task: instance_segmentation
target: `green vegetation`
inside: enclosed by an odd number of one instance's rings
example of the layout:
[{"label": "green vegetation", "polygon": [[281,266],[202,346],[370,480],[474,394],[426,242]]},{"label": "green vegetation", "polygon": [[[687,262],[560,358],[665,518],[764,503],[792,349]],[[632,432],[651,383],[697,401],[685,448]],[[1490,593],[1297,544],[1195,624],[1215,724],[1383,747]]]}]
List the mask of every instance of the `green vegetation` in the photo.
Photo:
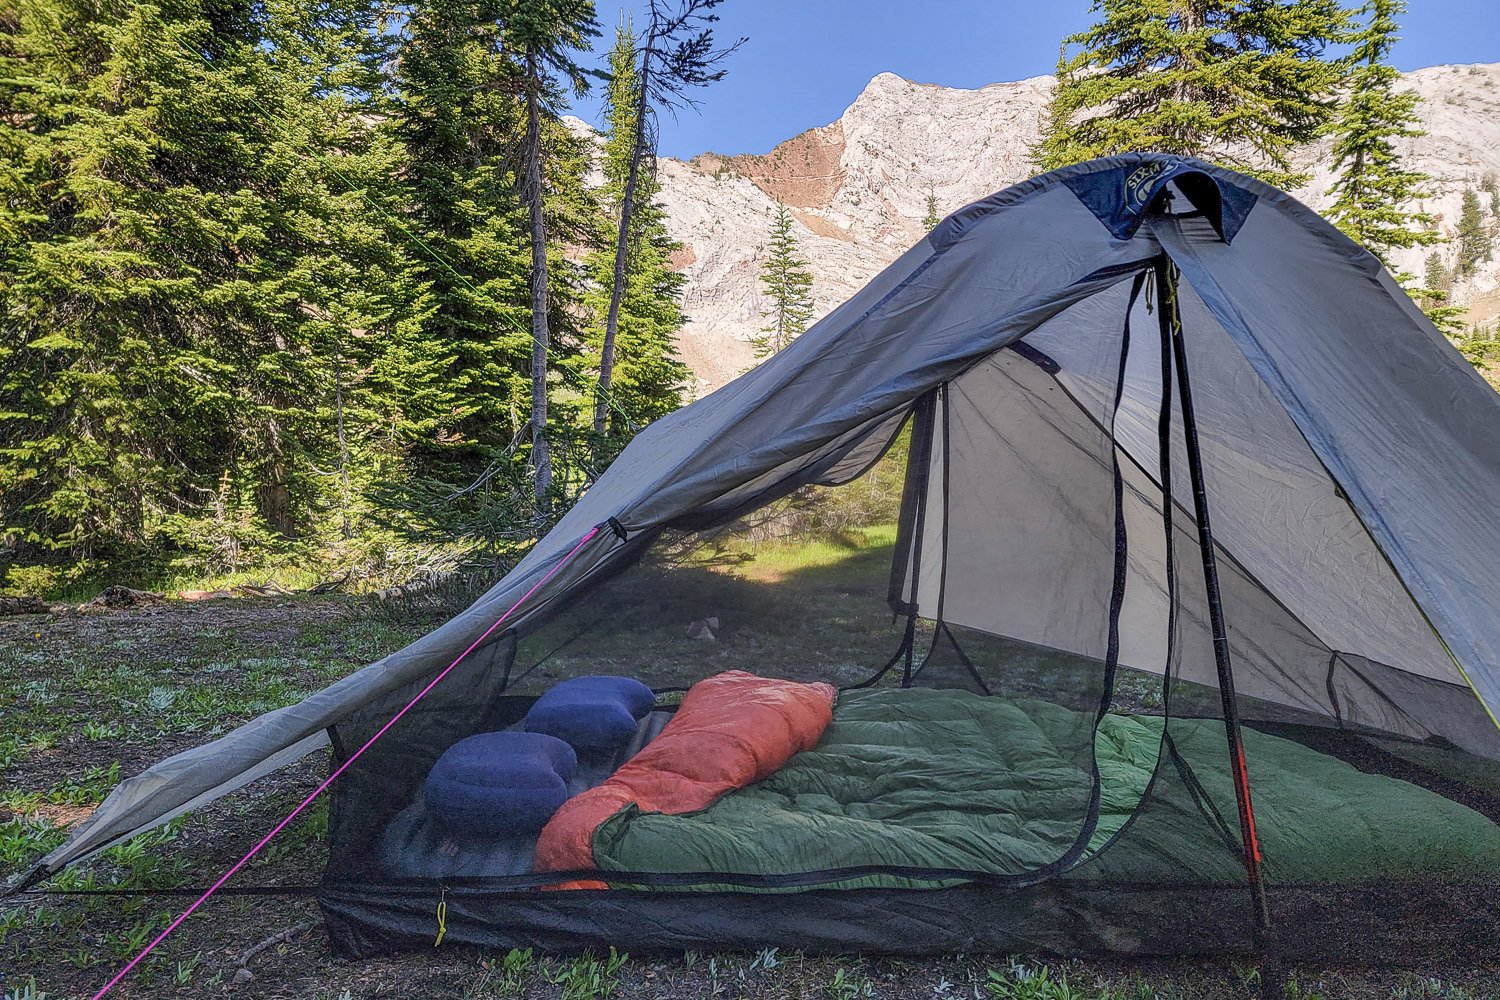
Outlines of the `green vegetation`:
[{"label": "green vegetation", "polygon": [[[637,61],[635,36],[628,21],[619,26],[609,57],[610,75],[605,112],[610,129],[602,150],[603,202],[615,221],[628,217],[623,250],[599,248],[590,255],[589,265],[594,280],[587,298],[595,324],[589,335],[590,343],[601,355],[603,369],[593,419],[596,433],[627,441],[631,427],[646,424],[681,405],[690,372],[676,355],[675,334],[685,321],[679,302],[685,275],[671,267],[671,256],[682,247],[667,235],[664,210],[656,199],[659,189],[653,169],[641,170],[637,150],[643,126],[638,115],[644,92]],[[606,404],[608,395],[616,397],[613,411]]]},{"label": "green vegetation", "polygon": [[1419,290],[1411,290],[1426,314],[1440,330],[1451,336],[1462,330],[1463,309],[1450,303],[1449,298],[1453,284],[1453,272],[1445,265],[1441,251],[1434,249],[1425,257],[1422,283]]},{"label": "green vegetation", "polygon": [[[425,565],[505,565],[600,471],[591,425],[603,277],[587,258],[616,242],[610,195],[588,187],[589,148],[559,118],[592,74],[571,56],[598,31],[590,0],[430,0],[392,13],[357,0],[316,5],[178,0],[162,4],[37,0],[0,6],[0,309],[9,319],[0,332],[0,590],[59,594],[110,583],[281,577],[389,580],[414,569],[397,554],[417,551]],[[682,371],[668,347],[682,319],[658,210],[637,221],[642,251],[624,303],[626,374],[607,398],[622,418],[610,456],[637,427],[680,404]]]},{"label": "green vegetation", "polygon": [[[1085,994],[1071,987],[1065,973],[1054,980],[1051,970],[1044,966],[1029,968],[1014,964],[1009,971],[1004,973],[992,969],[988,971],[986,990],[989,996],[998,1000],[1085,1000]],[[1095,995],[1088,1000],[1113,1000],[1113,991]]]},{"label": "green vegetation", "polygon": [[941,222],[942,217],[939,211],[937,198],[934,192],[929,188],[925,202],[925,213],[922,224],[929,233]]},{"label": "green vegetation", "polygon": [[1457,340],[1460,351],[1478,368],[1489,376],[1493,382],[1500,373],[1500,324],[1493,323],[1489,325],[1473,324],[1459,334]]},{"label": "green vegetation", "polygon": [[588,91],[588,72],[576,62],[574,53],[586,48],[599,33],[592,0],[503,0],[474,25],[490,47],[511,55],[512,85],[519,84],[525,124],[521,145],[522,177],[521,190],[526,212],[530,265],[528,272],[530,329],[530,462],[534,508],[531,520],[538,529],[544,527],[552,511],[553,463],[548,425],[550,357],[552,342],[548,233],[557,229],[549,221],[548,181],[553,160],[552,144],[543,140],[543,117],[551,124],[557,120],[564,85],[580,97]]},{"label": "green vegetation", "polygon": [[[254,716],[298,701],[363,663],[409,642],[430,623],[397,628],[348,612],[357,605],[334,599],[275,612],[275,605],[251,601],[214,612],[198,607],[179,608],[167,622],[171,648],[159,647],[156,626],[127,619],[97,633],[84,618],[66,619],[44,630],[24,631],[16,621],[0,643],[0,687],[17,695],[0,708],[0,759],[6,778],[0,785],[0,877],[22,872],[63,840],[66,828],[99,803],[118,780],[167,753],[211,738]],[[10,899],[0,909],[0,951],[8,977],[18,964],[38,969],[38,981],[61,996],[85,992],[61,989],[59,965],[97,988],[104,969],[128,960],[170,920],[178,901],[144,896]],[[146,832],[49,881],[52,887],[67,890],[110,887],[169,888],[202,884],[242,851],[240,823],[260,829],[297,802],[322,762],[315,757],[252,794]],[[327,809],[319,804],[252,863],[247,882],[314,877],[324,855]],[[200,942],[169,943],[146,964],[144,988],[206,985],[202,954],[214,953]]]},{"label": "green vegetation", "polygon": [[558,963],[549,980],[552,984],[561,988],[561,1000],[601,1000],[615,995],[620,985],[617,975],[629,956],[610,948],[607,958],[601,959],[588,954],[566,963]]},{"label": "green vegetation", "polygon": [[1332,165],[1337,177],[1329,193],[1335,198],[1328,217],[1344,232],[1389,265],[1390,251],[1438,242],[1439,236],[1429,228],[1435,220],[1430,214],[1407,208],[1426,194],[1427,175],[1404,168],[1394,141],[1424,135],[1416,126],[1419,95],[1395,90],[1400,74],[1388,61],[1406,6],[1404,0],[1369,0],[1360,11],[1366,20],[1354,39],[1345,94],[1329,131],[1333,139]]},{"label": "green vegetation", "polygon": [[834,969],[834,974],[823,989],[824,996],[831,1000],[858,1000],[876,996],[874,982],[858,968],[850,969],[839,966]]},{"label": "green vegetation", "polygon": [[[1136,150],[1169,152],[1218,163],[1288,188],[1310,179],[1292,168],[1292,156],[1320,137],[1331,139],[1331,222],[1389,266],[1393,252],[1445,242],[1434,216],[1420,207],[1430,178],[1405,166],[1396,143],[1419,136],[1416,93],[1397,89],[1401,74],[1388,62],[1406,7],[1404,0],[1369,0],[1348,8],[1338,0],[1282,0],[1262,4],[1239,0],[1093,0],[1096,24],[1065,39],[1046,125],[1032,155],[1039,167],[1051,169],[1094,157]],[[1471,274],[1492,254],[1493,228],[1476,190],[1466,190],[1454,237],[1454,263],[1451,270],[1436,248],[1426,257],[1422,275],[1398,274],[1398,280],[1440,330],[1463,342],[1462,309],[1449,302],[1453,282]],[[1490,175],[1480,181],[1493,215],[1500,204],[1500,182]],[[1478,366],[1490,363],[1466,348]],[[1347,45],[1341,57],[1329,51]]]},{"label": "green vegetation", "polygon": [[1478,193],[1474,188],[1466,188],[1463,194],[1455,238],[1456,248],[1456,259],[1454,273],[1456,277],[1465,277],[1473,273],[1481,263],[1489,261],[1492,255],[1492,236],[1489,221],[1485,219]]},{"label": "green vegetation", "polygon": [[[1409,207],[1429,194],[1427,175],[1405,168],[1394,141],[1424,135],[1416,126],[1419,94],[1395,90],[1401,74],[1388,62],[1406,6],[1404,0],[1370,0],[1359,10],[1365,21],[1354,37],[1345,92],[1329,134],[1333,138],[1332,165],[1337,177],[1329,193],[1335,200],[1327,215],[1342,231],[1390,266],[1390,252],[1442,242],[1432,214]],[[1425,277],[1439,283],[1415,285],[1415,275],[1399,274],[1397,278],[1440,328],[1452,332],[1457,328],[1456,309],[1447,304],[1446,288],[1452,284],[1435,272],[1429,255]]]},{"label": "green vegetation", "polygon": [[537,976],[540,964],[532,949],[512,949],[498,960],[486,958],[480,960],[481,975],[464,996],[506,998],[520,996]]},{"label": "green vegetation", "polygon": [[896,539],[897,525],[891,523],[795,540],[739,541],[719,551],[733,555],[731,562],[734,574],[765,583],[774,583],[795,576],[805,578],[811,576],[848,587],[857,584],[863,574],[867,578],[872,570],[877,577],[888,571]]},{"label": "green vegetation", "polygon": [[1249,173],[1282,187],[1292,187],[1306,179],[1291,169],[1292,151],[1314,140],[1331,118],[1344,70],[1323,56],[1329,45],[1347,40],[1351,15],[1335,0],[1287,0],[1271,3],[1236,0],[1187,0],[1165,4],[1154,0],[1093,0],[1096,24],[1065,39],[1048,121],[1034,156],[1045,170],[1125,151],[1149,150],[1203,158]]},{"label": "green vegetation", "polygon": [[[600,276],[600,285],[609,290],[600,343],[599,379],[594,403],[593,432],[602,437],[609,429],[609,411],[618,361],[627,361],[631,367],[650,369],[647,380],[656,383],[654,397],[676,404],[687,370],[675,361],[670,335],[684,320],[675,309],[676,291],[682,279],[667,266],[670,252],[679,248],[667,239],[661,210],[652,200],[656,192],[654,111],[662,106],[672,111],[691,101],[685,92],[720,80],[726,72],[718,66],[745,41],[715,51],[712,26],[718,18],[714,11],[723,0],[679,0],[673,9],[666,0],[651,0],[648,6],[648,27],[637,57],[636,39],[627,19],[620,27],[610,58],[609,122],[611,135],[605,154],[605,171],[616,223],[614,252],[607,276]],[[641,328],[633,333],[634,349],[621,337],[621,323],[626,314],[635,316]],[[673,308],[663,315],[656,303],[669,303]],[[643,307],[640,291],[647,291]]]},{"label": "green vegetation", "polygon": [[754,341],[756,357],[765,357],[779,353],[807,328],[814,314],[814,304],[811,291],[813,279],[806,260],[801,254],[793,227],[793,219],[785,204],[778,201],[771,224],[766,255],[761,265],[760,279],[767,301],[761,315],[765,321],[761,336]]}]

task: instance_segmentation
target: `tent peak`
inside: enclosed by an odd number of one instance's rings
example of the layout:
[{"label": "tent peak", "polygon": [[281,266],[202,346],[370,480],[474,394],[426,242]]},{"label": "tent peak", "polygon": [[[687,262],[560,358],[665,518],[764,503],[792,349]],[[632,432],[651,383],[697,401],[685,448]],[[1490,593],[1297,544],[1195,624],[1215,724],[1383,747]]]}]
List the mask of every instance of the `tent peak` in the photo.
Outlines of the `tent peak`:
[{"label": "tent peak", "polygon": [[1250,177],[1188,157],[1162,153],[1132,152],[1087,161],[1060,168],[1014,185],[952,213],[928,236],[931,247],[941,253],[957,242],[978,223],[995,212],[1017,204],[1041,192],[1060,186],[1068,188],[1118,241],[1131,241],[1146,218],[1154,214],[1169,214],[1164,202],[1168,193],[1182,194],[1195,213],[1207,219],[1218,238],[1227,244],[1233,240],[1258,200],[1267,197],[1277,200],[1285,195]]},{"label": "tent peak", "polygon": [[1196,212],[1204,216],[1224,243],[1232,242],[1257,199],[1255,194],[1231,182],[1224,173],[1194,159],[1165,154],[1136,153],[1086,164],[1095,168],[1063,177],[1062,181],[1118,240],[1132,239],[1147,215],[1167,213],[1173,191],[1181,194]]}]

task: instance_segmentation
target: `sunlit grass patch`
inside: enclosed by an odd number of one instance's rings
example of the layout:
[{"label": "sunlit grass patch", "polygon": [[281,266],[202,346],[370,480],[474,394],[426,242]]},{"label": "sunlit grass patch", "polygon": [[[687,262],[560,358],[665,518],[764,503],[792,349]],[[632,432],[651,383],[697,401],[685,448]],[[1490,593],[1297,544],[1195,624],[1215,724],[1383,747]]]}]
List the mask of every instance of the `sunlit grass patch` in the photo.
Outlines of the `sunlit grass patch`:
[{"label": "sunlit grass patch", "polygon": [[864,528],[855,528],[798,539],[776,539],[761,541],[737,541],[723,550],[736,558],[722,562],[721,569],[761,583],[782,583],[794,576],[809,576],[810,582],[828,585],[846,581],[854,585],[869,580],[871,570],[889,566],[898,531],[896,524],[882,524]]},{"label": "sunlit grass patch", "polygon": [[120,780],[120,769],[117,761],[106,766],[92,767],[79,778],[67,778],[44,791],[26,791],[15,789],[0,790],[0,807],[19,814],[34,811],[40,806],[47,805],[81,806],[97,804]]}]

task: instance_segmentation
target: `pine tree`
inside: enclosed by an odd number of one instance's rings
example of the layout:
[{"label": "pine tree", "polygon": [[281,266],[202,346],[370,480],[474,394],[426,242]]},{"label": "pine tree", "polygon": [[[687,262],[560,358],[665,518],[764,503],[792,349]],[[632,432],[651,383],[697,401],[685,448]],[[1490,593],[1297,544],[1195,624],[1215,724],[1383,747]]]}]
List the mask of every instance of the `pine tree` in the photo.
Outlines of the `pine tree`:
[{"label": "pine tree", "polygon": [[1368,0],[1360,12],[1366,19],[1348,58],[1351,67],[1345,97],[1329,133],[1333,136],[1332,165],[1337,177],[1329,193],[1335,200],[1327,215],[1340,229],[1390,266],[1390,251],[1435,243],[1440,237],[1429,228],[1434,217],[1408,207],[1426,194],[1427,175],[1404,168],[1394,140],[1421,137],[1416,109],[1420,96],[1413,92],[1396,92],[1400,74],[1387,61],[1399,27],[1397,19],[1405,12],[1405,0]]},{"label": "pine tree", "polygon": [[1484,374],[1491,384],[1500,390],[1500,327],[1495,326],[1485,327],[1479,324],[1474,324],[1455,338],[1459,349],[1472,364]]},{"label": "pine tree", "polygon": [[936,228],[941,221],[942,217],[939,211],[937,197],[930,187],[925,202],[925,213],[922,224],[924,228],[929,232]]},{"label": "pine tree", "polygon": [[[244,69],[246,25],[230,17],[215,26],[192,4],[98,13],[79,4],[61,3],[33,11],[12,43],[32,66],[12,99],[37,111],[26,123],[37,179],[46,178],[49,225],[28,226],[7,257],[6,315],[19,318],[21,352],[6,388],[5,472],[0,475],[10,529],[41,548],[63,549],[79,560],[149,541],[153,511],[192,493],[195,471],[232,446],[233,369],[221,355],[205,322],[204,282],[224,273],[223,258],[230,248],[215,224],[235,207],[215,205],[193,181],[194,154],[203,149],[231,192],[246,178],[242,136],[229,134],[219,117],[230,109],[231,67]],[[188,42],[218,57],[213,70],[182,48]]]},{"label": "pine tree", "polygon": [[529,273],[532,351],[530,375],[531,393],[531,459],[538,521],[550,514],[553,472],[548,427],[548,361],[552,338],[548,289],[549,266],[544,183],[546,149],[543,143],[543,117],[554,116],[562,82],[580,96],[587,91],[587,74],[573,56],[599,34],[593,0],[501,0],[505,42],[517,53],[521,69],[522,102],[525,114],[523,199],[526,206],[531,261]]},{"label": "pine tree", "polygon": [[[258,252],[242,256],[232,284],[216,295],[223,302],[239,295],[247,329],[237,339],[236,367],[241,371],[240,467],[254,472],[259,510],[281,535],[349,541],[359,515],[354,484],[380,475],[365,467],[369,421],[380,420],[401,400],[380,393],[365,375],[405,334],[419,291],[398,233],[399,189],[392,179],[401,160],[389,119],[382,67],[389,57],[390,37],[370,6],[358,0],[330,0],[314,10],[292,0],[261,3],[250,103],[264,121],[257,161],[275,184],[262,184],[260,204],[247,204],[241,234],[261,230],[265,239]],[[401,394],[422,371],[416,367],[393,391]]]},{"label": "pine tree", "polygon": [[650,202],[650,192],[642,190],[642,167],[649,176],[654,165],[654,136],[650,127],[654,106],[673,108],[692,101],[684,95],[687,90],[722,80],[725,71],[716,67],[744,42],[744,38],[724,50],[715,50],[712,26],[719,18],[712,12],[723,0],[679,0],[674,8],[668,8],[666,0],[650,0],[648,28],[637,65],[633,33],[624,28],[611,55],[611,72],[616,80],[624,74],[625,82],[611,92],[611,142],[616,143],[611,162],[619,171],[615,255],[601,349],[600,374],[593,419],[594,434],[604,435],[615,375],[616,347],[622,301],[626,293],[629,258],[636,236],[637,205]]},{"label": "pine tree", "polygon": [[1306,180],[1291,169],[1291,154],[1297,147],[1313,141],[1331,117],[1341,67],[1322,58],[1327,45],[1344,40],[1350,16],[1336,0],[1094,0],[1092,10],[1101,16],[1097,24],[1066,39],[1047,125],[1034,156],[1046,170],[1104,155],[1140,150],[1199,157],[1250,173],[1286,188]]},{"label": "pine tree", "polygon": [[1481,208],[1478,193],[1472,188],[1466,188],[1463,193],[1460,212],[1455,235],[1457,250],[1454,272],[1457,277],[1464,277],[1473,273],[1481,263],[1490,260],[1492,253],[1491,235]]},{"label": "pine tree", "polygon": [[101,9],[62,1],[32,11],[13,43],[31,65],[14,98],[44,111],[24,122],[37,168],[49,181],[49,224],[22,233],[7,264],[6,313],[25,317],[18,379],[5,386],[7,414],[4,484],[8,520],[18,517],[30,542],[82,558],[149,543],[159,516],[190,508],[196,491],[235,453],[243,427],[236,404],[238,345],[253,286],[231,285],[240,259],[262,252],[258,153],[270,124],[244,102],[241,80],[259,72],[255,26],[244,8],[203,9],[193,2]]},{"label": "pine tree", "polygon": [[[537,430],[531,419],[536,353],[545,377],[548,356],[564,362],[557,372],[578,381],[570,360],[582,336],[573,317],[582,313],[583,270],[563,253],[564,246],[588,248],[598,239],[598,210],[584,187],[588,163],[584,146],[556,117],[557,90],[548,88],[539,107],[544,235],[557,237],[540,243],[546,263],[546,309],[534,312],[531,221],[525,172],[527,125],[520,43],[506,32],[515,4],[431,0],[413,9],[396,62],[396,115],[407,162],[400,172],[406,183],[427,292],[408,356],[441,360],[443,372],[425,387],[425,404],[445,416],[414,429],[412,475],[382,500],[387,508],[415,512],[407,519],[388,517],[392,528],[426,543],[479,539],[489,561],[502,558],[496,548],[510,534],[527,538],[534,529],[536,482],[512,461],[529,453],[522,440],[539,441],[550,471],[549,426]],[[533,320],[547,323],[548,339],[533,339]],[[510,494],[517,488],[532,499],[525,502]]]},{"label": "pine tree", "polygon": [[761,266],[761,282],[768,302],[761,315],[767,322],[762,328],[762,335],[754,341],[756,356],[761,358],[778,353],[807,328],[814,316],[814,304],[811,291],[812,277],[806,261],[801,255],[793,228],[793,219],[785,205],[778,202],[772,221],[767,255]]},{"label": "pine tree", "polygon": [[25,154],[0,171],[0,184],[43,183],[47,192],[0,214],[0,312],[21,317],[0,366],[0,506],[6,533],[25,538],[23,560],[67,554],[82,572],[90,559],[162,552],[169,543],[180,563],[209,572],[268,557],[294,537],[355,533],[362,484],[376,478],[365,443],[420,376],[422,364],[391,364],[407,333],[416,289],[387,216],[394,207],[395,139],[380,122],[387,34],[365,3],[331,0],[314,11],[294,3],[113,5],[43,0],[9,34],[3,50],[29,65],[0,99],[23,114],[0,114],[0,140]]},{"label": "pine tree", "polygon": [[1425,313],[1438,329],[1448,335],[1453,336],[1461,332],[1463,309],[1450,304],[1449,297],[1452,285],[1452,273],[1445,264],[1441,253],[1434,248],[1425,258],[1422,285],[1417,288],[1408,288],[1408,293],[1420,303]]},{"label": "pine tree", "polygon": [[1424,287],[1434,292],[1444,293],[1451,288],[1451,274],[1444,262],[1441,252],[1435,249],[1425,257],[1423,283]]},{"label": "pine tree", "polygon": [[501,50],[492,13],[464,0],[431,0],[413,8],[396,63],[396,115],[406,161],[402,170],[418,236],[433,251],[421,257],[427,289],[424,325],[435,356],[451,355],[449,401],[453,414],[437,434],[446,440],[482,444],[486,429],[500,427],[506,440],[522,429],[513,411],[529,397],[527,377],[530,349],[525,221],[513,151],[519,146],[522,120],[511,82],[517,71],[513,60]]},{"label": "pine tree", "polygon": [[[627,252],[620,255],[617,242],[610,252],[596,251],[589,261],[596,285],[588,300],[599,327],[593,340],[601,354],[601,385],[594,415],[594,432],[600,431],[598,405],[605,405],[614,437],[623,437],[623,423],[642,425],[680,406],[689,371],[677,356],[676,335],[685,320],[679,303],[685,276],[671,267],[671,257],[681,246],[667,235],[664,211],[656,199],[659,188],[652,169],[642,169],[636,156],[641,88],[634,33],[627,21],[619,27],[609,56],[610,78],[605,109],[608,131],[602,148],[603,202],[612,212],[617,233],[625,224],[627,190],[632,204],[626,234]],[[608,336],[612,312],[617,340]],[[607,367],[610,378],[608,386],[603,385]]]}]

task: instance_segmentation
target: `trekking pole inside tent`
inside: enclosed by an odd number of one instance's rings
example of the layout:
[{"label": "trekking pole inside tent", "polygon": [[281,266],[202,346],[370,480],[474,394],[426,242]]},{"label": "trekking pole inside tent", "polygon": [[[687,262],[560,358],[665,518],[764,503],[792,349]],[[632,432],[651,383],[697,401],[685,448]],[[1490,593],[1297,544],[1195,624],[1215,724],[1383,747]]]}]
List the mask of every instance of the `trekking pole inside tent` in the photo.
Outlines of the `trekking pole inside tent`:
[{"label": "trekking pole inside tent", "polygon": [[602,526],[594,526],[540,579],[446,667],[383,725],[211,886],[166,927],[94,995],[92,1000],[100,1000],[167,937],[253,858],[283,829],[316,799],[362,755],[518,609],[578,554],[601,530]]},{"label": "trekking pole inside tent", "polygon": [[1165,256],[1156,266],[1159,321],[1163,338],[1172,344],[1191,490],[1193,494],[1197,532],[1203,568],[1207,605],[1239,819],[1244,861],[1251,890],[1257,950],[1268,953],[1270,925],[1261,854],[1254,816],[1233,678],[1230,650],[1217,570],[1188,366],[1177,292],[1177,270]]}]

